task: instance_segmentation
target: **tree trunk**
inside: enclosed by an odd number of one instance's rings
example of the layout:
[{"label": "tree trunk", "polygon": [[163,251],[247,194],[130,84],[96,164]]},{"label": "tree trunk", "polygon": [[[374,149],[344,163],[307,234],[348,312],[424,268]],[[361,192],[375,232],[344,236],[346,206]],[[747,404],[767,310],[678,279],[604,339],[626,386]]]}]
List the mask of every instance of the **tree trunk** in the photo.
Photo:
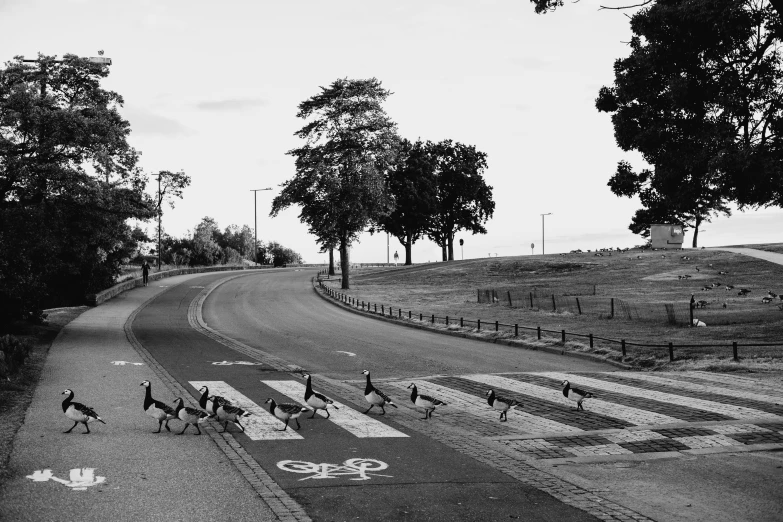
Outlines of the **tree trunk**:
[{"label": "tree trunk", "polygon": [[444,261],[444,262],[448,260],[447,255],[447,250],[446,241],[447,240],[443,239],[443,243],[441,244],[442,254],[442,261]]},{"label": "tree trunk", "polygon": [[406,257],[405,266],[412,265],[412,238],[410,234],[405,237],[406,240],[404,244]]},{"label": "tree trunk", "polygon": [[701,219],[698,215],[695,220],[694,235],[693,234],[692,248],[697,248],[698,234],[700,224],[702,221]]},{"label": "tree trunk", "polygon": [[346,237],[341,239],[340,248],[341,276],[342,277],[341,284],[341,288],[345,290],[350,289],[349,282],[349,245]]},{"label": "tree trunk", "polygon": [[330,277],[335,275],[334,262],[334,250],[333,248],[329,248],[329,263],[328,274]]},{"label": "tree trunk", "polygon": [[449,262],[454,260],[453,245],[453,241],[454,237],[453,233],[450,233],[447,238],[448,258]]}]

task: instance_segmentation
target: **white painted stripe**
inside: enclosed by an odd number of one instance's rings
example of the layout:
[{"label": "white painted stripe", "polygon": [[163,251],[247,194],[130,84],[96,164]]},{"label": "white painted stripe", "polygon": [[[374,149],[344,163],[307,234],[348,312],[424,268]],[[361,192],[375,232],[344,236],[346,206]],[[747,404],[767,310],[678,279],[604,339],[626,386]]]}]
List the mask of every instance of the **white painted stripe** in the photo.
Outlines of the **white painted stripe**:
[{"label": "white painted stripe", "polygon": [[[481,421],[496,425],[498,421],[499,413],[487,404],[486,398],[482,398],[423,380],[407,380],[398,382],[386,382],[383,386],[389,386],[399,390],[409,396],[410,392],[406,387],[412,382],[416,384],[420,393],[433,396],[448,404],[447,406],[439,407],[436,411],[444,417],[462,419],[466,414]],[[545,433],[550,434],[568,434],[584,432],[579,428],[564,424],[515,409],[508,411],[508,422],[502,426],[512,432],[523,434]],[[416,409],[408,398],[405,405]]]},{"label": "white painted stripe", "polygon": [[[338,409],[333,408],[333,404],[329,406],[330,417],[327,419],[342,428],[359,438],[406,437],[409,436],[351,408],[335,400],[334,404]],[[271,380],[261,382],[301,404],[309,408],[304,399],[305,385],[299,382],[291,380]],[[317,415],[325,417],[327,416],[319,409]],[[313,413],[306,413],[302,416],[309,416]],[[386,408],[388,412],[392,408]]]},{"label": "white painted stripe", "polygon": [[[636,425],[679,423],[683,421],[676,418],[661,414],[619,404],[602,400],[598,398],[585,399],[584,405],[592,412],[608,417],[619,419]],[[462,377],[478,382],[482,382],[492,387],[506,388],[516,393],[520,393],[541,399],[574,407],[575,403],[567,399],[560,391],[495,375],[478,374],[476,375],[467,375]]]},{"label": "white painted stripe", "polygon": [[711,393],[757,401],[766,403],[777,404],[781,404],[781,398],[776,396],[764,395],[742,390],[730,389],[724,386],[700,384],[677,379],[671,379],[657,375],[651,375],[647,373],[635,372],[616,372],[619,374],[630,378],[648,382],[687,390],[707,393]]},{"label": "white painted stripe", "polygon": [[699,379],[718,383],[734,387],[738,387],[757,391],[762,389],[766,391],[771,390],[779,396],[783,398],[783,386],[767,379],[760,379],[724,374],[696,371],[691,372],[682,372],[687,376],[691,375]]},{"label": "white painted stripe", "polygon": [[304,438],[291,428],[284,431],[279,431],[284,427],[284,423],[272,415],[269,410],[261,407],[226,383],[222,381],[188,381],[197,390],[203,386],[207,386],[211,395],[217,395],[222,396],[231,401],[235,405],[251,413],[251,417],[245,417],[240,422],[245,428],[245,434],[252,440],[295,440]]},{"label": "white painted stripe", "polygon": [[575,386],[610,391],[636,397],[655,400],[715,413],[738,419],[760,419],[781,420],[783,417],[758,410],[699,399],[639,388],[609,382],[584,376],[558,372],[536,372],[536,374],[560,380],[570,380]]}]

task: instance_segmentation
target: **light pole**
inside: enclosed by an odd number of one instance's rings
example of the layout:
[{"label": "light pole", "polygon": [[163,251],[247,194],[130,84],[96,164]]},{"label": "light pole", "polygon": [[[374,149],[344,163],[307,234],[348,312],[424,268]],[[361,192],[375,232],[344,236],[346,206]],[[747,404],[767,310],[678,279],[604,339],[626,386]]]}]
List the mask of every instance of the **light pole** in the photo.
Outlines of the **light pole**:
[{"label": "light pole", "polygon": [[552,215],[552,213],[547,213],[545,214],[541,214],[542,220],[542,255],[546,254],[545,253],[544,234],[544,217],[547,215]]},{"label": "light pole", "polygon": [[254,193],[254,237],[255,235],[254,244],[254,261],[257,267],[257,205],[257,192],[260,191],[273,190],[269,186],[268,188],[258,189],[251,189]]}]

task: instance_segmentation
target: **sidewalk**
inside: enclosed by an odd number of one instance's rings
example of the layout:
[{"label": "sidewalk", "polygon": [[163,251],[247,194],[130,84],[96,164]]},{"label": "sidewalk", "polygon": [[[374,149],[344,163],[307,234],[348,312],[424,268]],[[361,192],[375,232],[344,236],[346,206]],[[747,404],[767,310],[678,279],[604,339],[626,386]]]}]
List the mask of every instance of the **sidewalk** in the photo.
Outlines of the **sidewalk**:
[{"label": "sidewalk", "polygon": [[778,264],[783,265],[783,254],[761,250],[749,248],[719,247],[709,247],[713,250],[722,250],[745,255]]},{"label": "sidewalk", "polygon": [[[151,520],[163,517],[175,520],[277,520],[269,508],[208,435],[195,436],[192,426],[181,436],[174,435],[185,426],[181,421],[171,420],[172,433],[152,434],[158,423],[143,412],[144,388],[139,385],[144,380],[151,381],[153,397],[170,405],[175,398],[147,365],[117,364],[113,361],[143,362],[127,339],[123,327],[130,315],[148,300],[174,286],[205,274],[194,274],[174,277],[127,292],[96,308],[88,310],[64,328],[52,345],[23,425],[15,437],[9,468],[11,475],[0,497],[0,520],[27,521],[71,520],[90,521],[123,520]],[[62,434],[74,424],[63,415],[61,404],[65,388],[75,391],[74,401],[93,407],[107,424],[90,423],[91,434],[83,436],[84,426],[80,424],[69,434]],[[97,479],[78,485],[73,478],[88,478],[91,472]],[[35,472],[50,469],[53,478],[46,480],[48,474]],[[38,476],[40,481],[31,480],[28,476]]]}]

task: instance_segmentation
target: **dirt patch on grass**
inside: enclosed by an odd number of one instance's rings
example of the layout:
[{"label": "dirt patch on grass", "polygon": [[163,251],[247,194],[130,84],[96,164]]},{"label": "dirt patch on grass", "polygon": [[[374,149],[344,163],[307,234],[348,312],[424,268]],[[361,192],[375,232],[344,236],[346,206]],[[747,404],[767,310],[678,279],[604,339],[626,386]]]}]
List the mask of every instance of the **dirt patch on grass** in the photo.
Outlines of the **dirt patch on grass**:
[{"label": "dirt patch on grass", "polygon": [[7,381],[0,381],[0,489],[8,477],[7,472],[7,464],[12,451],[14,437],[24,421],[25,415],[36,387],[49,350],[59,331],[67,324],[89,308],[85,306],[80,307],[60,308],[47,311],[47,322],[46,326],[26,325],[19,325],[14,333],[17,337],[29,339],[33,346],[29,356],[19,373]]}]

